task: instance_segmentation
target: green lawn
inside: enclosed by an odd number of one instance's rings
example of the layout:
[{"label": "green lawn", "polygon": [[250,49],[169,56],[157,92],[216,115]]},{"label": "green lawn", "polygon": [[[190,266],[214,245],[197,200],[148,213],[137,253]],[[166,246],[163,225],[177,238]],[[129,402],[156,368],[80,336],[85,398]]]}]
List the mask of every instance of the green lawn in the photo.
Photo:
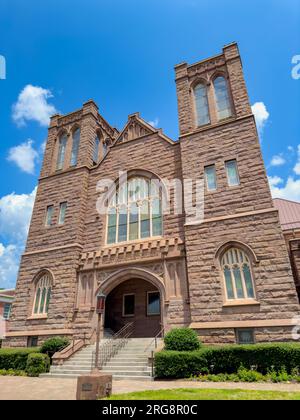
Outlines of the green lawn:
[{"label": "green lawn", "polygon": [[300,400],[300,392],[289,392],[267,391],[255,391],[235,389],[233,390],[211,389],[197,389],[181,388],[179,389],[169,389],[150,391],[136,392],[124,394],[120,394],[112,395],[108,400]]}]

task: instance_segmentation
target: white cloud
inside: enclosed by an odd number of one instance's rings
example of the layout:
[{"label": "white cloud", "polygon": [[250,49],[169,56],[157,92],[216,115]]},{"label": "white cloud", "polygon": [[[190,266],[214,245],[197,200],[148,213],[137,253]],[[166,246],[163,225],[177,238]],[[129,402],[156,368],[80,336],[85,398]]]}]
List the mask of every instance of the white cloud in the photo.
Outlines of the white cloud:
[{"label": "white cloud", "polygon": [[0,255],[0,288],[11,288],[15,287],[15,283],[16,283],[19,265],[20,258],[22,250],[20,250],[17,246],[13,245],[8,245],[6,248],[2,243],[0,247],[2,251]]},{"label": "white cloud", "polygon": [[300,145],[299,143],[297,150],[297,155],[298,159],[296,164],[294,168],[293,169],[296,175],[300,175]]},{"label": "white cloud", "polygon": [[[293,177],[289,177],[286,182],[285,184],[284,184],[282,179],[276,176],[272,177],[269,177],[269,180],[271,191],[273,198],[282,198],[294,201],[299,201],[300,203],[300,179],[294,179]],[[282,184],[283,184],[282,187],[278,186]]]},{"label": "white cloud", "polygon": [[27,141],[17,146],[15,146],[9,149],[9,153],[7,159],[9,161],[13,162],[23,171],[29,174],[34,174],[35,164],[39,157],[38,153],[32,146],[34,140],[28,139]]},{"label": "white cloud", "polygon": [[159,127],[158,126],[159,120],[157,117],[152,121],[148,121],[148,125],[149,124],[155,128]]},{"label": "white cloud", "polygon": [[252,111],[255,117],[256,122],[259,134],[262,135],[263,131],[263,130],[270,115],[264,103],[262,102],[257,102],[251,107],[252,109]]},{"label": "white cloud", "polygon": [[36,191],[36,187],[30,194],[18,194],[12,193],[1,198],[0,199],[0,233],[1,239],[4,243],[0,242],[0,287],[14,287],[16,281],[20,257],[24,248],[30,222]]},{"label": "white cloud", "polygon": [[0,257],[3,255],[5,248],[3,244],[1,242],[0,244]]},{"label": "white cloud", "polygon": [[270,186],[273,187],[278,185],[282,183],[283,183],[283,179],[278,176],[269,176],[268,178]]},{"label": "white cloud", "polygon": [[281,166],[285,164],[286,162],[285,158],[283,156],[279,155],[276,155],[272,157],[270,164],[270,166]]},{"label": "white cloud", "polygon": [[0,235],[10,241],[24,242],[27,236],[28,229],[32,212],[32,210],[36,193],[36,187],[30,194],[15,194],[14,192],[1,198],[0,199]]},{"label": "white cloud", "polygon": [[22,126],[26,124],[26,121],[36,121],[42,126],[46,126],[49,124],[49,120],[50,116],[56,113],[57,111],[54,105],[48,103],[48,99],[53,97],[51,91],[38,86],[34,86],[30,85],[26,85],[19,95],[17,102],[13,105],[13,109],[12,116],[17,125]]},{"label": "white cloud", "polygon": [[287,148],[289,152],[293,153],[294,151],[294,147],[292,146],[288,146]]}]

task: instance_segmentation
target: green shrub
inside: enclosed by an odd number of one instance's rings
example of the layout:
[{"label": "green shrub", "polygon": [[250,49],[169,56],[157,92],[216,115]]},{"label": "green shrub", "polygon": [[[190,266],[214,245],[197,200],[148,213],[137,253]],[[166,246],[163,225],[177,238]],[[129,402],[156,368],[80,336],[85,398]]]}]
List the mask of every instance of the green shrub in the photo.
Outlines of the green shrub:
[{"label": "green shrub", "polygon": [[39,353],[31,353],[28,357],[27,361],[26,370],[27,375],[33,377],[39,376],[39,374],[48,372],[49,371],[50,363],[50,359],[48,355],[47,354]]},{"label": "green shrub", "polygon": [[174,328],[165,335],[164,341],[166,350],[179,351],[192,351],[200,349],[201,343],[196,332],[189,328]]},{"label": "green shrub", "polygon": [[[278,343],[274,344],[238,345],[232,345],[216,347],[203,347],[197,351],[186,352],[180,351],[169,351],[165,350],[155,354],[155,373],[157,377],[166,378],[189,378],[201,374],[207,374],[208,369],[210,374],[238,374],[238,372],[244,373],[245,378],[251,378],[257,374],[253,373],[246,373],[246,371],[256,371],[260,374],[266,375],[267,374],[273,375],[272,381],[278,380],[278,372],[282,375],[279,377],[283,380],[294,371],[299,371],[300,365],[300,345],[295,343]],[[276,376],[271,372],[275,372]]]},{"label": "green shrub", "polygon": [[10,370],[8,369],[17,370],[26,370],[27,359],[30,354],[38,351],[37,348],[2,348],[0,351],[0,369]]},{"label": "green shrub", "polygon": [[236,373],[241,366],[249,370],[255,367],[255,370],[263,374],[267,374],[271,370],[278,372],[285,368],[287,373],[291,373],[292,369],[300,367],[300,345],[296,343],[272,343],[268,344],[244,345],[232,345],[216,347],[208,347],[202,350],[207,360],[208,365],[211,369],[212,373]]},{"label": "green shrub", "polygon": [[52,337],[54,338],[47,339],[42,345],[40,350],[41,352],[47,354],[51,359],[53,355],[53,354],[59,351],[60,351],[69,345],[70,343],[69,339],[65,337]]},{"label": "green shrub", "polygon": [[264,380],[264,375],[254,370],[249,370],[244,368],[240,368],[238,371],[237,375],[240,381],[243,382],[263,382]]},{"label": "green shrub", "polygon": [[0,369],[0,376],[27,376],[26,372],[23,370],[19,370],[7,369],[9,370],[4,369]]},{"label": "green shrub", "polygon": [[201,352],[197,351],[198,352],[168,351],[163,351],[155,354],[155,376],[162,378],[187,378],[193,375],[198,375],[206,372],[207,361]]}]

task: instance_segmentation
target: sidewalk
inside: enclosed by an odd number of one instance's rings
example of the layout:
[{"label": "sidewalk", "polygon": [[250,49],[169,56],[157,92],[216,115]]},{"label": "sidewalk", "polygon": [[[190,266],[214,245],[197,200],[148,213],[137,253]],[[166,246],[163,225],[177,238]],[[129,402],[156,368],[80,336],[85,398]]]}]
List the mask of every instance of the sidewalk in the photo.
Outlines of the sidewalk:
[{"label": "sidewalk", "polygon": [[[0,376],[0,400],[57,400],[74,400],[76,395],[76,391],[77,379],[43,378],[13,377],[5,376]],[[204,383],[192,381],[177,380],[173,381],[133,381],[123,380],[113,382],[113,393],[116,394],[147,390],[162,389],[185,388],[199,388],[222,389],[264,390],[275,391],[300,392],[300,384],[287,384],[283,383],[279,384],[265,383]]]}]

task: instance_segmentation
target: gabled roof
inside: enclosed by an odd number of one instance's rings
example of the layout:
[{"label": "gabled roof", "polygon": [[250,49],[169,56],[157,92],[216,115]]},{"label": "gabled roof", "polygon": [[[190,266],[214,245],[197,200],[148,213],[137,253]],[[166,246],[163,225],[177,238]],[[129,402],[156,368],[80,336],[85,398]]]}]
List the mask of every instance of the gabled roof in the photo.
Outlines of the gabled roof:
[{"label": "gabled roof", "polygon": [[128,142],[148,135],[156,133],[162,138],[172,144],[175,144],[172,140],[163,134],[161,129],[157,129],[141,118],[139,113],[135,113],[128,116],[128,121],[123,129],[116,139],[115,145],[122,143]]},{"label": "gabled roof", "polygon": [[0,289],[0,301],[3,302],[12,302],[14,298],[15,294],[15,289]]},{"label": "gabled roof", "polygon": [[273,201],[276,209],[278,209],[279,213],[280,222],[283,230],[300,229],[300,203],[288,200],[276,198]]}]

